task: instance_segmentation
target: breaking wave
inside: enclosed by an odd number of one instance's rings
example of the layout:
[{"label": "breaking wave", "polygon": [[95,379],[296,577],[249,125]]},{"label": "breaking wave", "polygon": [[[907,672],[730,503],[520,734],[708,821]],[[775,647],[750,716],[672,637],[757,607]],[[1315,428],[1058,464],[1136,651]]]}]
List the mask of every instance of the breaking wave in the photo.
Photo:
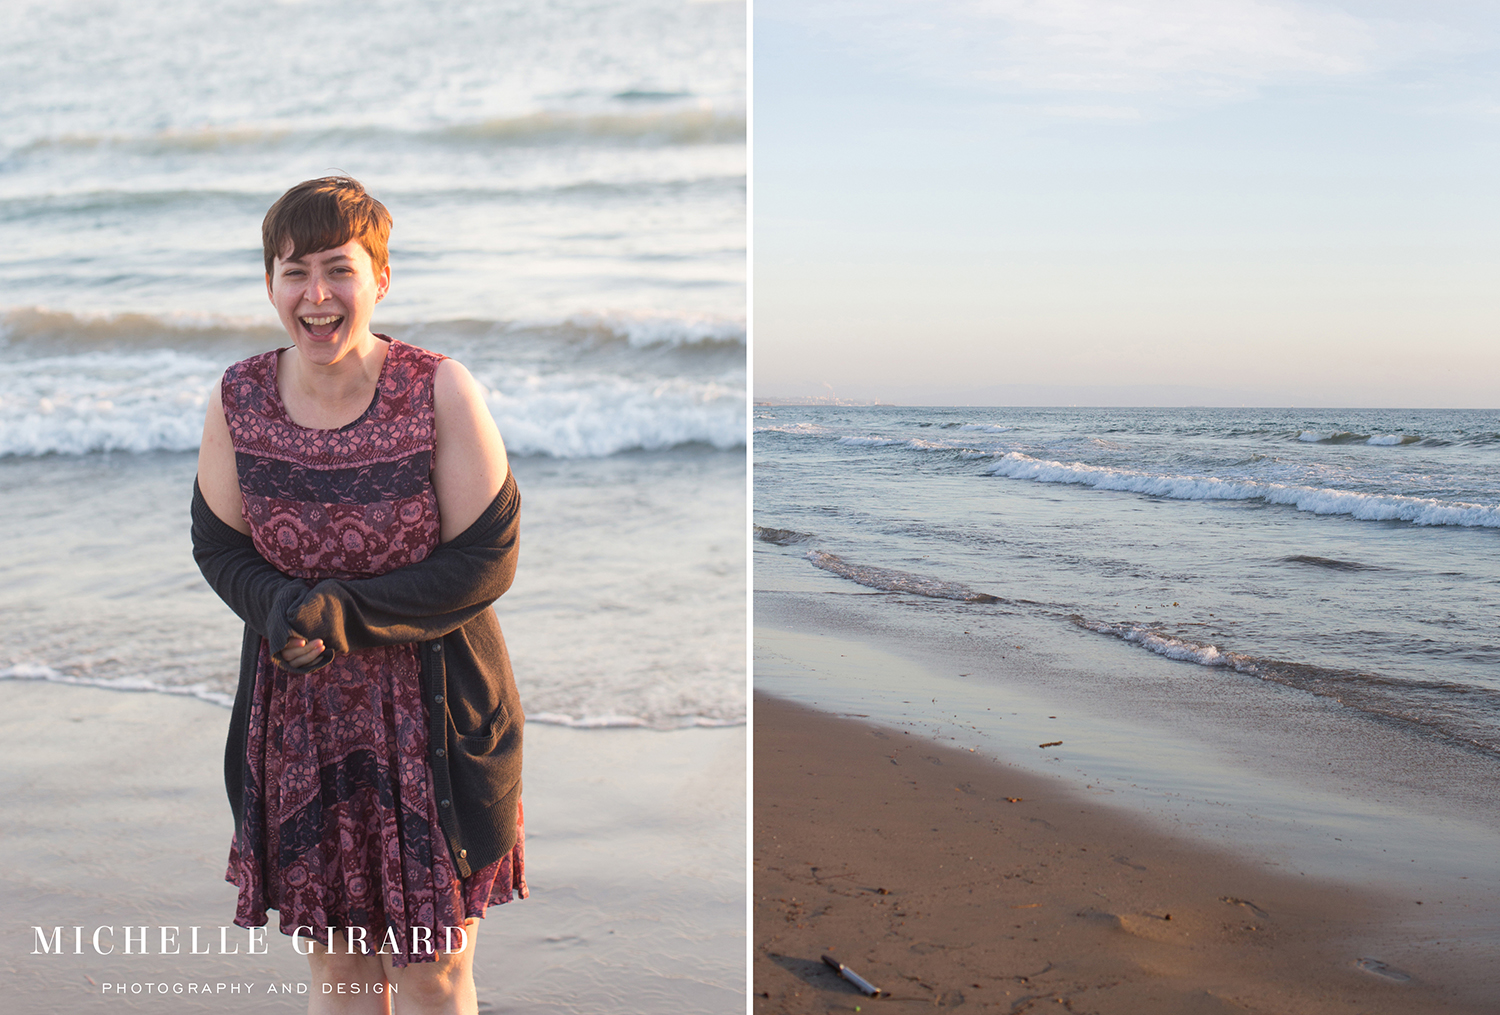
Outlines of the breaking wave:
[{"label": "breaking wave", "polygon": [[1500,712],[1500,692],[1487,687],[1432,680],[1399,680],[1368,673],[1254,656],[1173,634],[1157,626],[1131,623],[1113,624],[1074,615],[1069,618],[1077,627],[1130,643],[1167,658],[1212,668],[1224,668],[1252,677],[1326,697],[1375,716],[1400,721],[1454,743],[1500,755],[1500,739],[1494,734],[1493,716]]},{"label": "breaking wave", "polygon": [[[698,443],[725,450],[744,446],[747,405],[743,382],[743,324],[709,316],[591,315],[553,323],[456,322],[417,325],[405,330],[420,344],[460,343],[463,359],[487,391],[489,405],[511,450],[516,454],[574,458],[604,457],[629,450],[661,450]],[[0,319],[0,349],[6,368],[0,375],[0,457],[107,452],[191,451],[198,447],[207,398],[225,367],[247,355],[286,342],[279,328],[202,317],[133,315],[93,317],[28,308]],[[505,350],[524,347],[527,356],[509,357]]]},{"label": "breaking wave", "polygon": [[1017,452],[1008,452],[985,471],[991,475],[1038,482],[1069,484],[1183,500],[1242,500],[1289,506],[1318,515],[1346,515],[1363,521],[1402,521],[1424,526],[1500,527],[1500,506],[1389,494],[1371,494],[1253,480],[1227,480],[1210,477],[1162,475],[1098,466],[1042,460]]},{"label": "breaking wave", "polygon": [[907,593],[933,598],[979,603],[1004,602],[1000,597],[972,590],[965,585],[891,569],[852,564],[837,555],[810,549],[805,556],[813,565],[861,585],[885,591]]},{"label": "breaking wave", "polygon": [[811,534],[785,529],[767,527],[756,524],[753,528],[756,538],[762,541],[778,545],[786,546],[809,541],[813,538]]}]

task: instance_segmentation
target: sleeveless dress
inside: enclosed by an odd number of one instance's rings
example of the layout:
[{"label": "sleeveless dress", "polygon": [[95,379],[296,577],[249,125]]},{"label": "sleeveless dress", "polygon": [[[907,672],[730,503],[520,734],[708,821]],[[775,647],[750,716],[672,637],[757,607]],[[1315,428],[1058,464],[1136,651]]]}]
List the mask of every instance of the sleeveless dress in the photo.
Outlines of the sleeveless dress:
[{"label": "sleeveless dress", "polygon": [[[327,942],[329,928],[365,927],[371,952],[383,950],[396,966],[435,958],[429,947],[444,948],[444,929],[484,915],[485,906],[528,896],[524,875],[524,827],[512,852],[465,879],[458,879],[439,820],[428,757],[428,722],[415,643],[347,653],[311,674],[290,673],[271,662],[272,647],[262,638],[249,717],[242,826],[231,848],[226,880],[238,886],[237,926],[264,926],[269,908],[279,910],[281,931]],[[390,344],[372,403],[359,419],[335,431],[304,428],[290,420],[277,389],[278,349],[239,363],[226,372],[222,392],[247,520],[258,552],[285,574],[308,581],[372,577],[424,559],[439,543],[439,514],[430,475],[435,436],[432,383],[441,356],[379,335]]]}]

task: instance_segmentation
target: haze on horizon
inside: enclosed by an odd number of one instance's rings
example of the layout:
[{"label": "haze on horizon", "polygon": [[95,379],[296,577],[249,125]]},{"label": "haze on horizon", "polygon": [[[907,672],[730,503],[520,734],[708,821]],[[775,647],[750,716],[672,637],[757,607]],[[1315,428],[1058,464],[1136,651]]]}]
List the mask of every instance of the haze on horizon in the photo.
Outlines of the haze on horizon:
[{"label": "haze on horizon", "polygon": [[758,0],[755,10],[754,205],[754,382],[756,398],[820,396],[908,404],[1264,405],[1500,408],[1500,211],[1496,182],[1500,177],[1500,8],[1469,1],[1335,3],[1276,0],[865,0],[804,5],[785,0]]}]

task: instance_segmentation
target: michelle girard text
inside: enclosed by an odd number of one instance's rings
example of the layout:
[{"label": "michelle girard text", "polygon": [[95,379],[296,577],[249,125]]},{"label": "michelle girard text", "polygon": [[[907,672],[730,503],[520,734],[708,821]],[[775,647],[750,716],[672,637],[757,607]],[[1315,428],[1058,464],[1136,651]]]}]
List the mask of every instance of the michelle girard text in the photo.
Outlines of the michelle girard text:
[{"label": "michelle girard text", "polygon": [[[267,928],[150,926],[45,927],[33,926],[34,940],[31,955],[91,954],[104,955],[267,955]],[[327,928],[322,935],[315,936],[313,927],[301,926],[290,937],[291,946],[298,954],[309,955],[316,941],[333,952],[340,943],[347,954],[420,955],[461,952],[467,947],[467,933],[463,927],[443,927],[439,933],[428,927],[411,927],[408,939],[402,939],[391,927],[381,936],[372,935],[365,927]],[[335,941],[335,933],[342,932],[343,941]]]}]

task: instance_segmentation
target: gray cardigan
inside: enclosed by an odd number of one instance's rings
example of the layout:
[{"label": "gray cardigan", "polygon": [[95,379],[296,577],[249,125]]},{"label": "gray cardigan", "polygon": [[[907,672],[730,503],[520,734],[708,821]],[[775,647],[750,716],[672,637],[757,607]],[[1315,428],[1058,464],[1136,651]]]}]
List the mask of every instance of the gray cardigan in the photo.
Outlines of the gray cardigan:
[{"label": "gray cardigan", "polygon": [[425,559],[371,579],[307,581],[288,577],[259,554],[250,537],[235,530],[212,513],[195,481],[192,505],[193,556],[209,585],[245,623],[238,686],[229,726],[225,760],[226,785],[238,832],[242,825],[246,738],[254,677],[262,637],[275,649],[285,644],[292,629],[311,640],[321,638],[327,650],[308,670],[326,665],[336,655],[389,644],[418,643],[422,688],[429,712],[429,752],[439,814],[457,872],[462,878],[502,857],[515,846],[521,779],[523,715],[503,637],[491,604],[511,586],[517,560],[520,496],[510,475],[483,515],[461,534],[439,546]]}]

